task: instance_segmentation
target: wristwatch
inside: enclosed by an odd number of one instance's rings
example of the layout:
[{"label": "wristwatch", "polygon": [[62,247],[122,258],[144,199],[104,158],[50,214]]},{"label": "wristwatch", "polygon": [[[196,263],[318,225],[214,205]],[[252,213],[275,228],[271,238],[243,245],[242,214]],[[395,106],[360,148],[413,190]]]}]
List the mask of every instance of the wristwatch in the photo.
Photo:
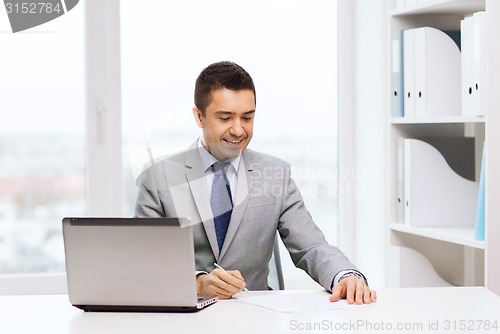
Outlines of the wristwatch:
[{"label": "wristwatch", "polygon": [[362,279],[364,280],[363,274],[362,276],[360,273],[356,272],[349,272],[345,274],[340,277],[338,281],[339,282],[348,277],[353,276],[357,277],[358,279]]}]

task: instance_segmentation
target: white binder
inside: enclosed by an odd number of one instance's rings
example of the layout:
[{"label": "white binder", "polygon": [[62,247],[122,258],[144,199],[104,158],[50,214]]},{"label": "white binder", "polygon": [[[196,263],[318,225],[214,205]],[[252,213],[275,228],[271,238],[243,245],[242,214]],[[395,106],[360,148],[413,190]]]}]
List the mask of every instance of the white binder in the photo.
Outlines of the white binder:
[{"label": "white binder", "polygon": [[414,46],[414,29],[410,29],[403,32],[403,68],[404,102],[403,101],[404,109],[404,117],[415,117],[414,88],[415,59]]},{"label": "white binder", "polygon": [[395,266],[400,268],[396,272],[397,277],[393,283],[394,287],[404,288],[405,287],[449,287],[454,286],[445,280],[437,273],[432,264],[422,253],[412,248],[392,246],[393,255],[392,255],[395,261]]},{"label": "white binder", "polygon": [[425,117],[456,116],[461,115],[461,57],[460,50],[452,38],[442,31],[431,27],[422,27],[414,30],[414,86],[415,104],[414,108],[416,117]]},{"label": "white binder", "polygon": [[397,178],[396,183],[396,206],[397,210],[396,215],[396,223],[404,223],[405,219],[404,212],[405,203],[404,192],[404,142],[405,138],[397,138],[397,145],[396,164],[397,162],[396,170],[396,174]]},{"label": "white binder", "polygon": [[474,77],[474,83],[475,95],[473,100],[474,106],[473,110],[475,111],[474,115],[485,115],[486,83],[486,12],[479,12],[473,14],[473,33],[474,47],[473,51]]},{"label": "white binder", "polygon": [[462,115],[474,115],[473,104],[473,97],[475,96],[473,88],[473,74],[474,70],[473,59],[473,21],[472,17],[466,17],[461,22],[461,56],[462,78],[461,83]]},{"label": "white binder", "polygon": [[431,145],[423,141],[415,139],[404,139],[404,194],[405,206],[404,210],[405,224],[413,226],[473,226],[475,221],[478,187],[478,183],[464,178],[456,173],[449,165],[441,153]]},{"label": "white binder", "polygon": [[485,78],[486,74],[485,59],[486,52],[485,51],[485,26],[486,12],[476,12],[473,16],[468,17],[461,21],[462,43],[462,85],[461,89],[462,99],[462,115],[473,115],[477,116],[484,115],[485,97]]},{"label": "white binder", "polygon": [[391,79],[392,91],[391,93],[392,97],[392,117],[400,117],[404,116],[404,108],[403,97],[404,93],[403,89],[403,30],[395,30],[392,34],[391,48],[392,52],[392,75]]}]

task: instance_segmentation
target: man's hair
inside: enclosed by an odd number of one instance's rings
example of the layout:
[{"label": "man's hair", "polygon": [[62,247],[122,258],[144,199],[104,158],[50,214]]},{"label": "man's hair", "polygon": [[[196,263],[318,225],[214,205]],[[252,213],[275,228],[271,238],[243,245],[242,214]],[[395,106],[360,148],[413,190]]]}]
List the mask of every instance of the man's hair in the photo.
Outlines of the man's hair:
[{"label": "man's hair", "polygon": [[254,98],[256,98],[253,80],[246,70],[237,64],[229,61],[222,61],[207,66],[199,75],[196,81],[194,96],[194,103],[201,113],[205,117],[206,109],[211,102],[211,95],[212,91],[223,88],[235,91],[244,90],[251,90],[254,94]]}]

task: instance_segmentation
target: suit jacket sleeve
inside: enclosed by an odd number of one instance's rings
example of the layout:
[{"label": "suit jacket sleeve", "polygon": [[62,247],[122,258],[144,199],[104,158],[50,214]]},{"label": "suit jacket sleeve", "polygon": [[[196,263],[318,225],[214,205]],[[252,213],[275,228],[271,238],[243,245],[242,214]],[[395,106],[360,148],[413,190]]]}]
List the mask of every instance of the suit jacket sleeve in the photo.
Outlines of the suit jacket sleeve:
[{"label": "suit jacket sleeve", "polygon": [[137,180],[138,193],[136,201],[135,212],[135,217],[141,218],[148,217],[167,217],[166,213],[162,204],[158,190],[167,186],[159,181],[164,179],[164,178],[158,165],[153,165],[143,171],[139,176]]},{"label": "suit jacket sleeve", "polygon": [[326,289],[330,291],[334,276],[342,270],[357,269],[338,248],[332,245],[328,244],[322,232],[314,222],[310,214],[306,208],[301,195],[295,183],[290,175],[290,168],[287,163],[285,170],[284,177],[284,192],[282,198],[281,208],[281,213],[278,226],[279,233],[296,266],[306,271],[312,278]]}]

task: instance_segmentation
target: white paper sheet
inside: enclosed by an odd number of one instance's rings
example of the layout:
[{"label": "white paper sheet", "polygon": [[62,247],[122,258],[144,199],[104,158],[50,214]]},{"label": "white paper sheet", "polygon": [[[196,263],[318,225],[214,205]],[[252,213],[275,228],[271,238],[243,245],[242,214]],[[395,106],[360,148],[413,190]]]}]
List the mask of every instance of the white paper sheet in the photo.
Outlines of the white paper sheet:
[{"label": "white paper sheet", "polygon": [[285,293],[282,292],[270,295],[262,295],[254,292],[246,293],[240,293],[233,297],[236,301],[253,305],[273,310],[279,312],[287,312],[296,313],[316,311],[343,309],[349,307],[355,307],[360,305],[349,305],[346,300],[341,300],[337,302],[329,302],[329,293],[317,290],[319,291],[288,291]]}]

